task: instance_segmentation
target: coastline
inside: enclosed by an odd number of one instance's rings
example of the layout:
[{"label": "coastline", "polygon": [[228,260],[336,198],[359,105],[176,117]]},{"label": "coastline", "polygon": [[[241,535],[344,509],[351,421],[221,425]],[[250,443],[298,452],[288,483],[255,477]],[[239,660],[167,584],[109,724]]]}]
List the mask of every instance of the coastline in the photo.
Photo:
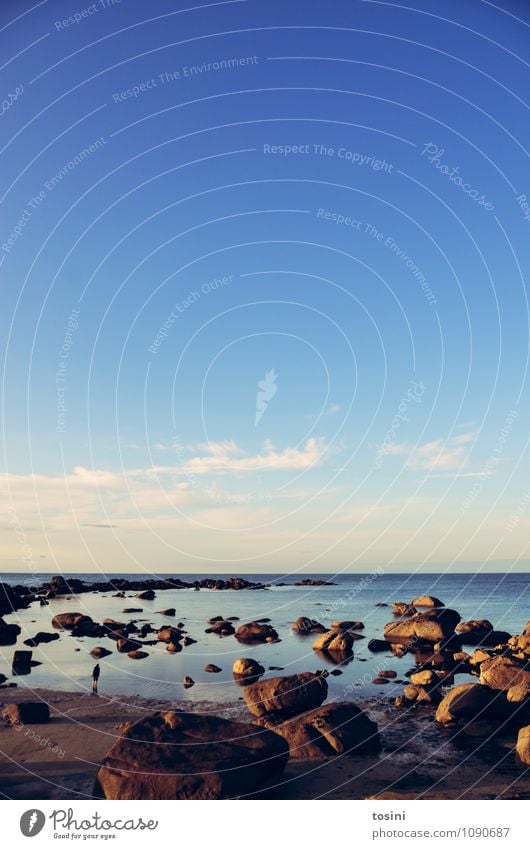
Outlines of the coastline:
[{"label": "coastline", "polygon": [[[399,712],[375,698],[356,703],[378,722],[383,744],[382,754],[356,757],[345,754],[328,759],[288,763],[284,773],[247,798],[260,799],[403,799],[530,799],[530,770],[522,773],[513,764],[513,739],[499,736],[487,746],[466,733],[444,730],[436,726],[428,708]],[[93,793],[96,774],[101,762],[119,734],[121,724],[147,715],[157,710],[170,709],[219,716],[247,722],[251,719],[243,704],[221,704],[210,702],[170,702],[125,696],[15,688],[3,691],[3,704],[42,699],[50,705],[51,721],[42,725],[0,728],[0,793],[3,799],[53,799],[70,800],[95,798]]]}]

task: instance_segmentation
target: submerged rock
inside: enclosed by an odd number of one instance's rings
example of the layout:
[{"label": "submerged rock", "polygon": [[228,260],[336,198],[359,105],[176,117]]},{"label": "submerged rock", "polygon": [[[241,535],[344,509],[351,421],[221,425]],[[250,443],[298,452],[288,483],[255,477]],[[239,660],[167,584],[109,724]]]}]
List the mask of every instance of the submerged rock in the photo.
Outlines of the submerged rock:
[{"label": "submerged rock", "polygon": [[327,630],[321,623],[308,617],[303,616],[296,619],[292,626],[292,630],[299,635],[305,635],[313,633],[322,633]]},{"label": "submerged rock", "polygon": [[269,642],[278,640],[278,634],[272,626],[266,623],[253,622],[249,622],[238,627],[235,633],[236,639],[242,642]]},{"label": "submerged rock", "polygon": [[96,796],[109,799],[229,799],[250,794],[263,782],[281,773],[286,765],[289,751],[287,742],[278,734],[267,730],[256,733],[256,727],[246,723],[234,722],[214,716],[168,711],[153,714],[127,726],[107,755],[98,773],[95,791]]}]

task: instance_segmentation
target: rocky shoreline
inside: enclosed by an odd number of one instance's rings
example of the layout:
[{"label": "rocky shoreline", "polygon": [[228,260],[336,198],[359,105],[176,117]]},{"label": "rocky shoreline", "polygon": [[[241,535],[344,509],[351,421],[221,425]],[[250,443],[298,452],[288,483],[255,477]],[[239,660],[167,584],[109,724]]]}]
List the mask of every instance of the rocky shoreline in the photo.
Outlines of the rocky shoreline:
[{"label": "rocky shoreline", "polygon": [[[460,614],[433,596],[423,595],[409,601],[392,603],[393,620],[384,625],[382,635],[367,642],[368,652],[385,657],[373,682],[389,693],[368,701],[353,701],[349,684],[339,699],[330,697],[328,682],[352,660],[355,643],[363,638],[364,622],[354,619],[333,621],[327,626],[309,616],[298,616],[290,629],[314,655],[333,667],[280,676],[250,656],[237,657],[232,666],[233,686],[239,687],[244,704],[197,706],[173,701],[158,705],[125,698],[119,726],[105,732],[106,747],[98,746],[92,759],[90,795],[111,799],[240,798],[270,793],[290,782],[294,773],[300,793],[328,795],[338,788],[341,769],[349,772],[350,798],[399,798],[399,793],[415,793],[417,798],[440,798],[441,787],[452,798],[481,798],[478,787],[489,798],[530,798],[530,780],[525,777],[530,761],[530,621],[520,635],[498,630],[487,619],[462,621]],[[89,649],[95,659],[116,652],[148,664],[146,647],[156,645],[175,655],[196,642],[183,622],[155,627],[148,621],[104,619],[101,623],[80,612],[58,612],[51,620],[54,631],[38,633],[24,641],[28,648],[60,639],[61,634],[107,642]],[[53,728],[62,699],[57,694],[31,699],[1,673],[0,682],[10,701],[3,706],[2,751],[21,740],[19,729]],[[206,635],[235,641],[252,653],[252,647],[280,642],[278,631],[268,617],[241,624],[238,617],[214,616],[206,624]],[[118,699],[70,695],[69,716],[98,704],[114,716]],[[17,642],[20,626],[0,620],[0,642],[5,646]],[[332,783],[327,789],[305,781],[316,761]],[[32,650],[15,650],[12,669],[33,665]],[[139,599],[153,601],[158,589],[141,582],[131,588]],[[45,591],[63,597],[76,587],[57,579]],[[409,656],[412,665],[402,678],[391,664]],[[102,713],[93,717],[92,732],[101,735]],[[209,675],[223,671],[210,662],[203,669]],[[182,682],[184,692],[196,683],[188,674]],[[158,612],[177,620],[175,608]],[[113,585],[114,597],[124,598],[124,591]],[[360,781],[366,771],[372,775],[370,783]],[[466,683],[455,683],[455,676],[466,676]],[[41,592],[32,601],[42,603]],[[492,775],[498,785],[492,791]]]}]

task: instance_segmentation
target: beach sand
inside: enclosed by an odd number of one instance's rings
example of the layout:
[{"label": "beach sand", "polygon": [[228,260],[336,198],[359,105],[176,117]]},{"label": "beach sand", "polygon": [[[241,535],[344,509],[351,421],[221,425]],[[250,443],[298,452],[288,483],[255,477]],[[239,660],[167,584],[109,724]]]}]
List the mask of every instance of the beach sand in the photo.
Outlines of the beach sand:
[{"label": "beach sand", "polygon": [[[371,798],[402,799],[530,799],[530,770],[516,768],[513,754],[514,738],[498,736],[489,743],[461,732],[447,731],[434,724],[432,710],[401,711],[375,701],[360,705],[378,722],[384,750],[380,756],[352,757],[344,754],[328,761],[290,762],[282,776],[253,796],[262,799],[367,799]],[[42,699],[51,706],[51,721],[17,728],[0,725],[0,792],[3,798],[72,800],[92,798],[95,777],[100,763],[120,732],[119,725],[161,709],[191,709],[195,713],[207,713],[248,722],[250,718],[244,704],[218,705],[208,702],[180,703],[125,697],[12,688],[2,690],[2,704]]]}]

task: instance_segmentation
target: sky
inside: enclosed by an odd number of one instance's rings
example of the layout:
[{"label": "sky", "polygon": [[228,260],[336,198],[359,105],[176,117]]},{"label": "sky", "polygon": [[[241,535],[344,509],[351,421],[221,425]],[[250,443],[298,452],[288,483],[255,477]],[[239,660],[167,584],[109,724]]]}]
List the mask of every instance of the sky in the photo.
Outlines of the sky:
[{"label": "sky", "polygon": [[530,10],[526,2],[471,0],[387,2],[376,0],[183,2],[124,0],[3,0],[0,10],[2,52],[0,312],[2,454],[0,476],[1,571],[129,571],[227,573],[365,571],[382,564],[390,569],[527,569],[530,505],[528,434],[529,309],[525,276],[530,253],[530,181],[527,149]]}]

